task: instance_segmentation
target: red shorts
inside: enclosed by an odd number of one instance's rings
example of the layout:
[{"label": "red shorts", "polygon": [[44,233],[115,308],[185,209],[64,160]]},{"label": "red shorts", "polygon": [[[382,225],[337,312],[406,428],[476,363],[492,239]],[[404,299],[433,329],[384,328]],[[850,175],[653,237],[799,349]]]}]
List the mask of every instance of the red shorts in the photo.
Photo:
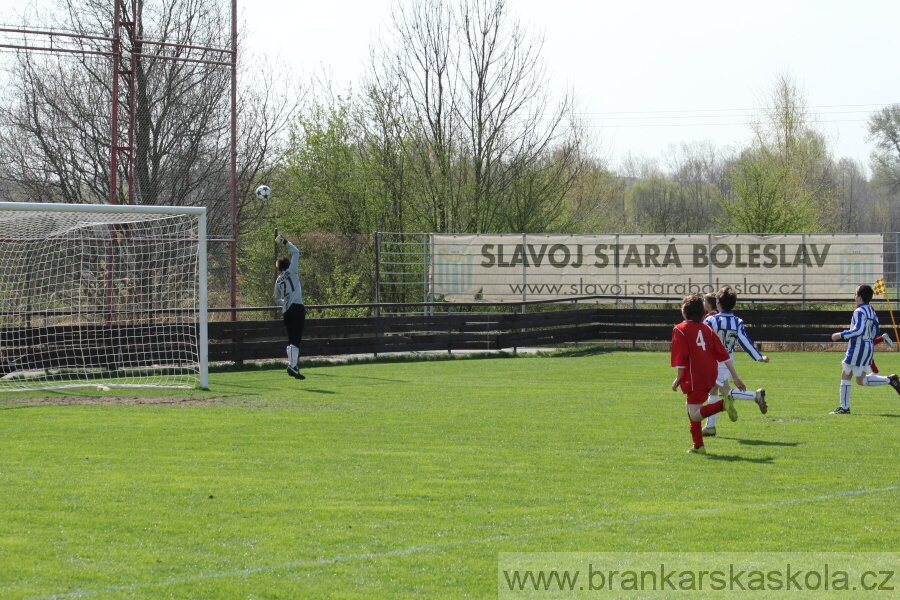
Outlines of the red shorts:
[{"label": "red shorts", "polygon": [[694,390],[688,393],[686,400],[687,404],[703,404],[707,400],[709,393],[712,388],[704,390]]}]

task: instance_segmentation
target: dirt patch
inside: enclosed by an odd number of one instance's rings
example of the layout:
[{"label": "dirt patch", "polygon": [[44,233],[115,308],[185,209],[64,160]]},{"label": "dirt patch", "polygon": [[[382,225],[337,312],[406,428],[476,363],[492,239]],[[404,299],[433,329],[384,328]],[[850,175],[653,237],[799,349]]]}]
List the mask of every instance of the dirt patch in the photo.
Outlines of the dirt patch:
[{"label": "dirt patch", "polygon": [[131,397],[108,395],[101,396],[59,396],[36,398],[0,398],[0,410],[44,406],[73,406],[77,405],[92,406],[129,406],[148,405],[171,406],[204,406],[211,407],[224,406],[236,408],[259,409],[292,409],[310,411],[342,411],[348,408],[335,405],[325,404],[319,404],[311,405],[306,403],[285,401],[273,402],[262,400],[228,400],[220,398],[200,399],[185,399],[158,397]]},{"label": "dirt patch", "polygon": [[188,399],[141,397],[105,396],[65,396],[37,398],[5,399],[4,404],[12,404],[22,406],[38,406],[91,405],[167,405],[190,406],[205,406],[224,405],[225,401],[221,399]]}]

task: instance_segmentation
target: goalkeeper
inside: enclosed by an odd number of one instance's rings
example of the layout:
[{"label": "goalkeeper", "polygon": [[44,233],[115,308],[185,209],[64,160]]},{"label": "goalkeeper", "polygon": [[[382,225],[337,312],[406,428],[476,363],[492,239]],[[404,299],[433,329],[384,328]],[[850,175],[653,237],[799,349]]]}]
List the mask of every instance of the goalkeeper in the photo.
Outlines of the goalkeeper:
[{"label": "goalkeeper", "polygon": [[283,309],[283,316],[289,343],[287,347],[288,364],[287,373],[291,376],[301,380],[306,378],[300,372],[298,366],[301,340],[305,324],[306,314],[302,296],[302,291],[298,273],[299,265],[299,251],[297,247],[281,235],[276,235],[275,240],[286,247],[290,254],[290,258],[280,258],[275,261],[279,274],[276,280],[274,293],[276,304],[280,304]]}]

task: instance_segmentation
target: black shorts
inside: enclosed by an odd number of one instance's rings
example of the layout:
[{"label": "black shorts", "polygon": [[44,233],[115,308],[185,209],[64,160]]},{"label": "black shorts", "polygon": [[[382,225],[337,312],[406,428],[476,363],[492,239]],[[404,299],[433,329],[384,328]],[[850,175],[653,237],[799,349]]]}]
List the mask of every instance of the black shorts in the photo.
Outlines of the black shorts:
[{"label": "black shorts", "polygon": [[303,304],[292,304],[283,315],[284,321],[288,336],[289,344],[300,347],[303,332],[305,324],[306,314],[305,308]]}]

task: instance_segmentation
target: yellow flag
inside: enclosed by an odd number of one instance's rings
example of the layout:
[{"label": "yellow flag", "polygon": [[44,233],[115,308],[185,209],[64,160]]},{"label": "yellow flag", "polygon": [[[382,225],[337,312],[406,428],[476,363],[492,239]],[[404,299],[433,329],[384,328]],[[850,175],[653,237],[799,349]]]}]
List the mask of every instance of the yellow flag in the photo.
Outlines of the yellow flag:
[{"label": "yellow flag", "polygon": [[885,294],[886,290],[884,280],[880,278],[876,280],[874,285],[873,290],[876,295],[881,295]]}]

